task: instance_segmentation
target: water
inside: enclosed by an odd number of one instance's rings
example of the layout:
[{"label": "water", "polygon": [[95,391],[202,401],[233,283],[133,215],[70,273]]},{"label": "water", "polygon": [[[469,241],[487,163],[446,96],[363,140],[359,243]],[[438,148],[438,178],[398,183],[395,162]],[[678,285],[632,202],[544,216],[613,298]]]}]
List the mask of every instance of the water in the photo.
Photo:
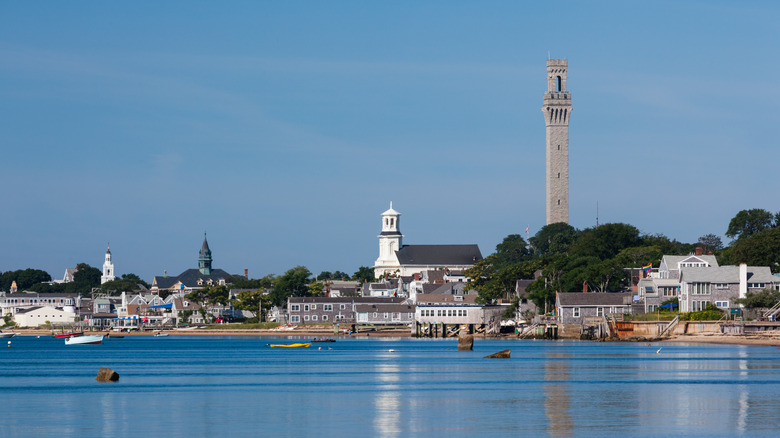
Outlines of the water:
[{"label": "water", "polygon": [[[82,437],[173,436],[370,436],[393,437],[418,436],[670,436],[776,436],[780,423],[780,347],[682,344],[661,344],[476,340],[474,352],[457,352],[457,340],[351,338],[300,349],[267,348],[265,344],[300,341],[291,339],[224,337],[130,337],[106,340],[102,345],[66,346],[61,339],[16,336],[0,353],[0,401],[3,407],[0,436],[77,436]],[[94,380],[100,366],[112,368],[122,376],[117,383],[99,383]],[[486,355],[511,347],[512,359],[482,359]]]}]

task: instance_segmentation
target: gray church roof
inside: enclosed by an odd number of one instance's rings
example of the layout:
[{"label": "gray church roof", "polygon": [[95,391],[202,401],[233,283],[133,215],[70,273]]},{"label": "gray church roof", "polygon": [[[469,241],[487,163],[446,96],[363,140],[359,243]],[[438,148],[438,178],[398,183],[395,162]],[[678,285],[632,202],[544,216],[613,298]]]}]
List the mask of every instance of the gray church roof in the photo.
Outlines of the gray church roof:
[{"label": "gray church roof", "polygon": [[468,245],[406,245],[396,252],[397,259],[401,265],[471,265],[483,259],[477,244],[470,244]]}]

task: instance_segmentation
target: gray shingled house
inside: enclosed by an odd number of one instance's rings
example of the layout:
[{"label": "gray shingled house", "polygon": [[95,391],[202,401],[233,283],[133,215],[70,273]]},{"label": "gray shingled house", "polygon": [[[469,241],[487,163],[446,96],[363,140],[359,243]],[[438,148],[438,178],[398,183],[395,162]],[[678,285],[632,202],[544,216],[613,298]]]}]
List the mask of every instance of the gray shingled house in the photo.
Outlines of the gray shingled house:
[{"label": "gray shingled house", "polygon": [[560,323],[565,324],[581,324],[585,322],[585,318],[606,317],[613,315],[631,313],[632,293],[585,293],[581,292],[569,293],[562,293],[558,292],[556,296],[556,315]]}]

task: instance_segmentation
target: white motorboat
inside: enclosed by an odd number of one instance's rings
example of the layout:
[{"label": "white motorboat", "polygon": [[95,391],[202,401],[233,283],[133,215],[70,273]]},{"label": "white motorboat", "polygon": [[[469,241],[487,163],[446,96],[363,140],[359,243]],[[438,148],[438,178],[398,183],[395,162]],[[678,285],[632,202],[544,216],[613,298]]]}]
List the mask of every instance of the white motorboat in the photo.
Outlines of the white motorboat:
[{"label": "white motorboat", "polygon": [[17,334],[12,332],[6,333],[0,332],[0,338],[10,338],[15,336]]},{"label": "white motorboat", "polygon": [[84,335],[80,336],[73,336],[65,339],[65,345],[71,345],[94,344],[101,344],[103,340],[104,336],[102,335]]}]

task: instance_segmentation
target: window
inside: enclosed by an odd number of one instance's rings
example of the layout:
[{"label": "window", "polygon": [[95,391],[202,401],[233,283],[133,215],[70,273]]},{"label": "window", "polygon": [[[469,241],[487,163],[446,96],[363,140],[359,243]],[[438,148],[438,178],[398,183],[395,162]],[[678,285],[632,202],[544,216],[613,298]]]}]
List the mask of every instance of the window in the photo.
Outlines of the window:
[{"label": "window", "polygon": [[340,304],[340,310],[345,310],[346,306],[345,304]]},{"label": "window", "polygon": [[557,76],[557,81],[556,79],[557,84],[556,86],[557,92],[561,92],[562,88],[562,80],[561,76]]},{"label": "window", "polygon": [[309,321],[309,317],[310,319],[309,315],[304,315],[304,321]]},{"label": "window", "polygon": [[748,283],[748,288],[762,288],[762,290],[765,286],[765,283]]},{"label": "window", "polygon": [[333,311],[333,305],[331,304],[324,304],[323,307],[323,311]]},{"label": "window", "polygon": [[328,319],[328,315],[322,315],[322,321],[327,321]]},{"label": "window", "polygon": [[559,198],[557,201],[557,205],[561,205],[561,201]]},{"label": "window", "polygon": [[728,289],[728,284],[726,283],[717,283],[715,286],[716,289]]},{"label": "window", "polygon": [[311,306],[311,310],[315,310],[317,309],[317,305],[316,304],[312,304]]},{"label": "window", "polygon": [[311,318],[312,321],[317,321],[318,319],[318,315],[312,315]]},{"label": "window", "polygon": [[304,305],[304,311],[309,311],[310,308],[309,305]]},{"label": "window", "polygon": [[[296,304],[292,304],[291,306],[290,304],[290,311],[296,311],[294,312],[300,311],[300,305]],[[185,306],[187,305],[186,303]]]},{"label": "window", "polygon": [[597,316],[604,316],[604,311],[603,307],[597,307]]},{"label": "window", "polygon": [[468,312],[467,309],[464,309],[463,312],[463,316],[466,317],[468,316]]},{"label": "window", "polygon": [[580,308],[578,307],[574,307],[573,309],[572,316],[576,318],[579,318],[580,316]]},{"label": "window", "polygon": [[727,301],[716,301],[715,304],[716,307],[721,308],[729,308],[729,302]]},{"label": "window", "polygon": [[690,283],[690,291],[692,295],[710,295],[710,283]]},{"label": "window", "polygon": [[383,319],[386,319],[384,320],[388,319],[388,315],[389,316],[387,312],[386,311],[383,315]]}]

